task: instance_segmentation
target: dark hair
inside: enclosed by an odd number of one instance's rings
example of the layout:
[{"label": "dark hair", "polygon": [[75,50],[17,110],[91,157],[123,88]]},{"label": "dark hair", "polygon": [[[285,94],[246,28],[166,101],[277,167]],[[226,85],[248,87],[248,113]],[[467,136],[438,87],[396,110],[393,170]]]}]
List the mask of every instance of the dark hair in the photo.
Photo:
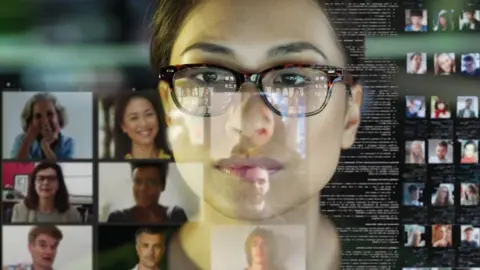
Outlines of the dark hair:
[{"label": "dark hair", "polygon": [[30,230],[28,236],[28,243],[33,244],[37,238],[39,236],[44,234],[56,239],[57,241],[61,241],[63,238],[63,234],[59,228],[54,225],[37,225]]},{"label": "dark hair", "polygon": [[159,173],[161,179],[157,179],[162,183],[165,188],[166,184],[166,180],[168,175],[168,169],[169,163],[160,161],[161,160],[155,161],[157,160],[137,160],[139,161],[135,161],[131,162],[131,168],[132,174],[135,169],[140,168],[153,167],[157,169]]},{"label": "dark hair", "polygon": [[472,62],[474,61],[474,57],[471,55],[468,55],[464,56],[462,60],[466,62]]},{"label": "dark hair", "polygon": [[254,236],[255,237],[259,237],[263,239],[268,247],[269,253],[268,255],[268,259],[271,264],[275,262],[270,260],[273,258],[277,258],[277,254],[278,255],[276,250],[277,246],[275,242],[275,238],[273,232],[269,230],[261,228],[256,228],[249,234],[245,242],[245,246],[244,247],[248,265],[251,266],[252,262],[252,258],[251,249]]},{"label": "dark hair", "polygon": [[477,145],[474,141],[470,140],[469,140],[464,144],[463,148],[466,149],[467,145],[473,145],[476,152],[477,148]]},{"label": "dark hair", "polygon": [[410,11],[410,17],[415,16],[419,17],[423,17],[423,10],[419,9],[414,9]]},{"label": "dark hair", "polygon": [[464,229],[465,234],[467,231],[473,231],[473,228],[471,227],[466,227],[468,228]]},{"label": "dark hair", "polygon": [[476,185],[472,184],[471,184],[466,187],[472,191],[472,193],[479,195],[478,194],[478,189]]},{"label": "dark hair", "polygon": [[437,145],[441,147],[448,148],[448,143],[447,142],[442,140],[443,141],[438,142],[438,144]]},{"label": "dark hair", "polygon": [[115,159],[123,160],[127,154],[132,150],[132,142],[128,135],[123,132],[122,125],[125,112],[127,106],[130,101],[135,98],[142,98],[148,100],[152,105],[155,111],[159,126],[159,130],[155,140],[155,146],[159,149],[165,150],[166,154],[172,155],[168,146],[166,138],[165,116],[158,95],[153,91],[133,91],[131,92],[127,92],[120,96],[115,105],[114,133],[115,153]]},{"label": "dark hair", "polygon": [[439,104],[444,104],[445,108],[445,110],[448,110],[448,106],[447,103],[442,100],[437,100],[434,105],[435,109],[437,109],[438,111],[439,107],[438,109]]},{"label": "dark hair", "polygon": [[410,193],[414,192],[418,190],[418,187],[415,185],[410,185],[408,188],[408,192]]},{"label": "dark hair", "polygon": [[410,60],[413,60],[414,57],[417,56],[423,57],[421,53],[414,53],[410,56]]},{"label": "dark hair", "polygon": [[61,213],[65,213],[70,208],[69,195],[68,190],[66,186],[64,177],[62,169],[57,163],[51,162],[42,162],[35,167],[32,173],[29,178],[28,189],[26,199],[25,197],[24,202],[27,208],[37,210],[39,202],[39,197],[36,191],[35,186],[36,177],[39,172],[47,169],[51,169],[55,170],[57,177],[58,185],[58,189],[55,195],[54,205],[57,211]]},{"label": "dark hair", "polygon": [[[152,25],[152,37],[150,47],[150,59],[152,67],[158,72],[161,67],[169,65],[171,57],[172,50],[180,29],[184,21],[193,9],[197,6],[200,1],[192,0],[157,0],[157,5]],[[340,15],[352,20],[342,20],[338,22],[331,21],[332,26],[337,32],[348,31],[352,25],[356,24],[356,20],[351,19],[358,16],[346,7],[354,1],[349,0],[335,1],[336,7],[345,7]],[[346,52],[345,55],[349,62],[354,62],[359,59],[351,59],[345,45],[341,48]],[[326,1],[318,0],[311,1],[316,4],[321,8],[325,7]]]},{"label": "dark hair", "polygon": [[472,98],[468,98],[464,101],[469,102],[473,102],[473,99]]},{"label": "dark hair", "polygon": [[150,227],[142,227],[138,229],[135,233],[135,238],[137,242],[139,237],[142,233],[153,235],[157,235],[164,236],[163,230],[158,227],[154,227],[152,226]]}]

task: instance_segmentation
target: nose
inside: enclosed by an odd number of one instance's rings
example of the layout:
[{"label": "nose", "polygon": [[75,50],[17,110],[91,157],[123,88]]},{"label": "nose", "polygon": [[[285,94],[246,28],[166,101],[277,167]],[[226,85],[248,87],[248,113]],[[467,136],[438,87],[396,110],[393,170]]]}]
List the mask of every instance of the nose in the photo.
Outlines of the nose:
[{"label": "nose", "polygon": [[252,141],[254,134],[256,138],[260,136],[268,136],[272,134],[271,125],[274,120],[274,114],[268,106],[265,103],[260,93],[257,89],[255,84],[248,82],[243,84],[239,90],[238,97],[228,117],[227,124],[227,129],[233,133],[237,133],[251,143],[257,146],[260,146],[267,143],[269,139],[259,139]]}]

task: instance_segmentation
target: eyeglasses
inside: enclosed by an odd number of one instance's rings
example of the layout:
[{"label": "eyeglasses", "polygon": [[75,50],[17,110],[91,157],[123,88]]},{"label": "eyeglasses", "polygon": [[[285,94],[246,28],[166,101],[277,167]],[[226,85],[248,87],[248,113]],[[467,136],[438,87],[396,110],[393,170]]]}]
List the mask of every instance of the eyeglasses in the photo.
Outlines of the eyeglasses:
[{"label": "eyeglasses", "polygon": [[330,99],[334,85],[339,82],[346,86],[347,94],[351,95],[350,87],[353,83],[353,78],[346,70],[330,66],[318,65],[284,65],[271,68],[259,73],[249,74],[243,74],[222,66],[202,64],[189,64],[185,65],[168,66],[161,69],[159,79],[167,82],[170,86],[172,98],[177,107],[186,114],[205,117],[223,114],[232,102],[235,94],[245,82],[254,83],[265,104],[275,113],[281,116],[294,117],[301,117],[310,116],[320,113],[327,105]]}]

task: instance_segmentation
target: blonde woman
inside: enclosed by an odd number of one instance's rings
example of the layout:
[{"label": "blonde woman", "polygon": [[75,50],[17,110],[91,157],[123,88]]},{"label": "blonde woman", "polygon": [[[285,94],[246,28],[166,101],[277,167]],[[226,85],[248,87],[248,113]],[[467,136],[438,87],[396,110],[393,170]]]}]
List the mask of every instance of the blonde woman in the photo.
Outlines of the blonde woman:
[{"label": "blonde woman", "polygon": [[451,55],[453,54],[445,53],[440,53],[435,55],[434,67],[435,75],[450,75],[454,73],[455,73],[455,61],[454,56]]},{"label": "blonde woman", "polygon": [[450,188],[446,185],[440,185],[435,195],[435,198],[433,202],[433,206],[453,206],[454,204],[453,197],[451,193]]}]

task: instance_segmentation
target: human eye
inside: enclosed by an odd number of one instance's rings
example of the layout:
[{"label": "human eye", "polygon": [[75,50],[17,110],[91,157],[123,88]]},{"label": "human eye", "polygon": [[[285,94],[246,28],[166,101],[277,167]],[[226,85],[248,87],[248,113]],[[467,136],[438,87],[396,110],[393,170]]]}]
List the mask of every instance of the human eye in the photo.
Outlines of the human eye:
[{"label": "human eye", "polygon": [[298,87],[304,86],[308,81],[309,83],[309,78],[300,74],[296,73],[286,73],[276,76],[273,81],[274,83],[275,84],[289,86],[300,86]]},{"label": "human eye", "polygon": [[214,83],[218,82],[222,80],[222,75],[217,72],[209,71],[205,72],[199,72],[193,75],[195,79],[205,83]]}]

